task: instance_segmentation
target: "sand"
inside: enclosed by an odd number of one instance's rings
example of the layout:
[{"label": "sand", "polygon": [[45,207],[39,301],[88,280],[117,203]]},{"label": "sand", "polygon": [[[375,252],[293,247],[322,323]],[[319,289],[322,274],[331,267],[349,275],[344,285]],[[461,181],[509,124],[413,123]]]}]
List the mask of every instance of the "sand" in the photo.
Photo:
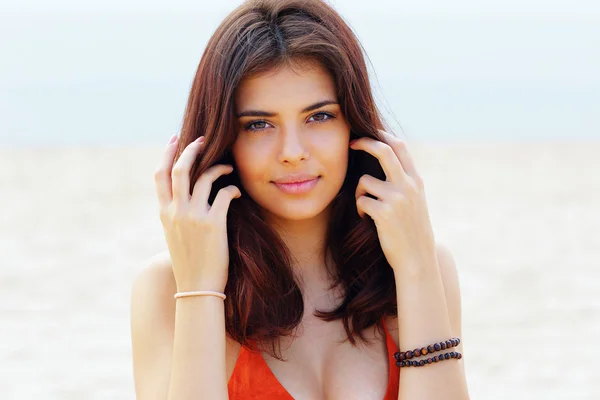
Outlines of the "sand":
[{"label": "sand", "polygon": [[[600,399],[600,294],[600,143],[548,143],[452,145],[413,144],[409,146],[424,180],[436,238],[452,249],[459,271],[462,291],[464,360],[472,399]],[[0,268],[0,398],[6,399],[134,399],[129,332],[129,297],[132,278],[148,257],[166,249],[154,191],[153,172],[162,148],[29,149],[0,151],[0,246],[2,257]]]}]

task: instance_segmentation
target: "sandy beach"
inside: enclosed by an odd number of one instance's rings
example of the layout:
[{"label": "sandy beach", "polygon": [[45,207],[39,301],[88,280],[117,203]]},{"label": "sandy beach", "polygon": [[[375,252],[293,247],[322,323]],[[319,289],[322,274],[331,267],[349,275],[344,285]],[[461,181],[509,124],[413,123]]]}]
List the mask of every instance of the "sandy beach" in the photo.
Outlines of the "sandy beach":
[{"label": "sandy beach", "polygon": [[[462,291],[464,360],[472,399],[600,399],[600,347],[596,346],[600,330],[600,142],[544,142],[520,144],[433,145],[408,143],[424,181],[436,239],[451,247],[459,270]],[[162,148],[101,148],[0,150],[0,247],[2,254],[0,273],[0,398],[81,400],[134,398],[129,329],[129,299],[132,278],[149,257],[166,249],[154,191],[153,172]]]}]

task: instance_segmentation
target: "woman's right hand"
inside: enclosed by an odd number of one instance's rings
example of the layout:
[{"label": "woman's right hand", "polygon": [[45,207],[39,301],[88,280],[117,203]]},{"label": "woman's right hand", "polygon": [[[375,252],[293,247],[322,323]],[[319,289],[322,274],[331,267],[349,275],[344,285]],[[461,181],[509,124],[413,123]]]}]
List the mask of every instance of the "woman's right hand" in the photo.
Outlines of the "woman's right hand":
[{"label": "woman's right hand", "polygon": [[155,181],[160,209],[160,216],[170,256],[178,292],[202,290],[224,291],[228,276],[229,255],[226,218],[231,201],[241,196],[240,190],[233,185],[222,188],[217,194],[212,206],[207,204],[213,183],[222,175],[231,173],[234,168],[230,165],[215,165],[206,170],[195,183],[192,195],[190,195],[190,170],[202,147],[204,138],[200,137],[185,148],[177,162],[173,165],[178,141],[176,137],[171,139],[155,172]]}]

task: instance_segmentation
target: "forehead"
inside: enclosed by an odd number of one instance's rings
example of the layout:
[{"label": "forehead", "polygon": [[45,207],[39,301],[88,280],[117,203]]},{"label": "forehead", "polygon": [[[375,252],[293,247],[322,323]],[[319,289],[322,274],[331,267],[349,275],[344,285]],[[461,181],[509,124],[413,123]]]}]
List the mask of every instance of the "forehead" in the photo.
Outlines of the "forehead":
[{"label": "forehead", "polygon": [[302,64],[296,64],[291,67],[287,66],[280,66],[264,73],[246,78],[238,85],[235,95],[236,109],[241,112],[244,108],[260,105],[264,108],[281,109],[291,105],[298,109],[323,99],[336,99],[336,93],[334,80],[330,73],[317,62],[306,62]]}]

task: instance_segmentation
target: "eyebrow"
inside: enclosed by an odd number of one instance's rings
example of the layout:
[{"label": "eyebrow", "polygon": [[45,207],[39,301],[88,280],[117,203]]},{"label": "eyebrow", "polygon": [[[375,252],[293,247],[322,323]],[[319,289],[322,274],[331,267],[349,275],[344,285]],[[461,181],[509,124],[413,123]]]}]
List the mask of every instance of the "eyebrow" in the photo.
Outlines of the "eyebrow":
[{"label": "eyebrow", "polygon": [[[277,113],[275,113],[259,110],[248,110],[237,114],[236,115],[237,118],[241,118],[247,116],[252,116],[256,117],[260,116],[273,117],[277,115]],[[331,104],[338,104],[338,102],[333,100],[323,100],[307,107],[301,110],[302,114],[324,106]]]}]

